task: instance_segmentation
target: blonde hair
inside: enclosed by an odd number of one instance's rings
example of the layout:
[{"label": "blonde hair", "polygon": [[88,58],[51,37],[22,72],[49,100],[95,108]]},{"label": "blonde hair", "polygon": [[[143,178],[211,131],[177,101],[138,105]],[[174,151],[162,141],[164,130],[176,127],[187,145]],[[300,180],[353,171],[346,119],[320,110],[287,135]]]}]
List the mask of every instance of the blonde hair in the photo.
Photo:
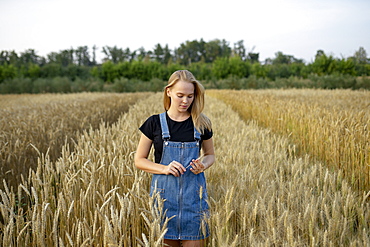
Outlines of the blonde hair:
[{"label": "blonde hair", "polygon": [[190,71],[186,70],[178,70],[173,73],[170,77],[168,81],[168,85],[164,89],[164,102],[163,100],[165,111],[169,110],[171,104],[171,100],[167,93],[167,89],[173,86],[179,81],[183,81],[191,83],[194,85],[194,99],[191,105],[188,110],[190,113],[195,127],[199,132],[203,134],[205,129],[211,130],[212,126],[211,127],[211,122],[208,117],[203,114],[202,112],[204,108],[204,94],[205,90],[203,86],[200,82],[196,80],[194,76]]}]

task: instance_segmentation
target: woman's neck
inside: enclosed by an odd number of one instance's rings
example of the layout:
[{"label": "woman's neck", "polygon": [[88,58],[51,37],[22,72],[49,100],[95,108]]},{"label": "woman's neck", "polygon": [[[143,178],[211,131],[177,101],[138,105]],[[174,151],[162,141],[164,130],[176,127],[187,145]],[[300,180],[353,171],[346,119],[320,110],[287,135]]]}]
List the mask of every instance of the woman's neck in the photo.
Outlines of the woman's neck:
[{"label": "woman's neck", "polygon": [[184,112],[172,111],[174,110],[169,109],[167,112],[168,115],[172,120],[181,122],[182,121],[183,121],[189,118],[191,114],[188,111]]}]

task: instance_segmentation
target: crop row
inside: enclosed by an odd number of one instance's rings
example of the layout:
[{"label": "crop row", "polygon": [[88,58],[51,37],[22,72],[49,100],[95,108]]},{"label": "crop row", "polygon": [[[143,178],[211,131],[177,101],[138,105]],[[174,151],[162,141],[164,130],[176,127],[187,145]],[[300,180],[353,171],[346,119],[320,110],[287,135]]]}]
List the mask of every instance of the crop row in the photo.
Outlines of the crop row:
[{"label": "crop row", "polygon": [[27,176],[29,168],[36,168],[39,154],[48,152],[48,155],[51,160],[55,160],[60,157],[62,146],[67,143],[73,148],[74,143],[76,139],[83,130],[90,128],[96,129],[101,123],[109,125],[116,121],[123,112],[127,111],[130,105],[134,103],[140,98],[148,95],[147,93],[127,94],[97,93],[83,93],[79,94],[54,94],[32,95],[4,95],[0,96],[0,166],[0,182],[5,178],[11,186],[15,186],[19,183],[21,175]]},{"label": "crop row", "polygon": [[299,154],[307,153],[326,164],[332,169],[340,169],[353,187],[365,191],[370,190],[370,103],[370,92],[366,91],[332,90],[246,90],[237,91],[225,90],[209,90],[209,95],[216,97],[231,105],[245,120],[255,120],[260,125],[270,129],[278,134],[289,136],[291,141],[296,145],[296,149]]}]

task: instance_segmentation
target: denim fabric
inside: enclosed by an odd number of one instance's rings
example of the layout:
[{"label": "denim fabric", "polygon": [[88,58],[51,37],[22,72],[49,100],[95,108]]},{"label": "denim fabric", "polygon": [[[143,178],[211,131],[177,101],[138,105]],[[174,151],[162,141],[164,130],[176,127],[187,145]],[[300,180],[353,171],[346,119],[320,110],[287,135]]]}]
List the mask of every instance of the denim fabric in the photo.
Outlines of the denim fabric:
[{"label": "denim fabric", "polygon": [[[151,196],[155,192],[159,192],[161,197],[165,199],[164,208],[167,217],[176,216],[167,223],[168,230],[164,238],[169,239],[194,240],[203,239],[209,236],[209,229],[204,219],[209,215],[208,211],[209,207],[207,201],[208,199],[206,187],[206,181],[204,173],[196,174],[192,173],[189,166],[184,174],[178,177],[172,175],[154,174],[152,178],[151,189]],[[165,116],[166,113],[161,113],[160,116],[162,132],[164,143],[161,164],[166,165],[170,164],[173,160],[177,161],[186,167],[190,164],[191,160],[199,157],[200,149],[199,144],[200,134],[194,127],[194,142],[171,142],[168,128]]]}]

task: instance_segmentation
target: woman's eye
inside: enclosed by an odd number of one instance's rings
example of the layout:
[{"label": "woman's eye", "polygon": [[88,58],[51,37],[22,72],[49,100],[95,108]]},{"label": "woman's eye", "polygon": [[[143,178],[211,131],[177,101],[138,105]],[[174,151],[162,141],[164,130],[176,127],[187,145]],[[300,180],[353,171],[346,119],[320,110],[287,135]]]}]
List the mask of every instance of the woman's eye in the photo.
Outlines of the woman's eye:
[{"label": "woman's eye", "polygon": [[[178,98],[183,98],[185,96],[183,95],[177,95]],[[186,96],[189,98],[193,98],[193,95],[189,95],[191,96]]]}]

